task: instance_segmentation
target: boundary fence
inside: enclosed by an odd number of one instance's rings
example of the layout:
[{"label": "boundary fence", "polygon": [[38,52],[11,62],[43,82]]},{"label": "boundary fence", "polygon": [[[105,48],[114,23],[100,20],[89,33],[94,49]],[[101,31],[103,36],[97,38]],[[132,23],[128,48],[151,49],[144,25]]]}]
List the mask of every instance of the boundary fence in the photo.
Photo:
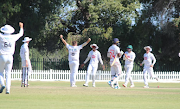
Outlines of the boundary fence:
[{"label": "boundary fence", "polygon": [[[69,81],[70,77],[70,70],[55,70],[49,69],[51,70],[33,70],[31,74],[30,75],[29,80],[32,81]],[[159,82],[175,82],[180,83],[180,73],[177,71],[166,71],[168,72],[162,71],[155,71],[154,74],[158,76],[159,80]],[[111,72],[109,71],[104,71],[98,70],[96,74],[96,81],[100,81],[101,82],[107,81],[111,79]],[[131,74],[134,81],[137,82],[143,82],[143,72],[141,71],[133,71]],[[21,70],[12,70],[12,72],[11,76],[12,80],[21,80],[21,76],[22,72]],[[85,81],[86,75],[86,70],[79,70],[77,74],[76,79],[78,81]],[[125,72],[123,71],[121,76],[119,80],[120,81],[124,81],[125,79]],[[150,78],[150,77],[151,76],[147,75],[149,82],[158,82],[154,79]],[[90,80],[92,80],[92,76],[90,74]]]}]

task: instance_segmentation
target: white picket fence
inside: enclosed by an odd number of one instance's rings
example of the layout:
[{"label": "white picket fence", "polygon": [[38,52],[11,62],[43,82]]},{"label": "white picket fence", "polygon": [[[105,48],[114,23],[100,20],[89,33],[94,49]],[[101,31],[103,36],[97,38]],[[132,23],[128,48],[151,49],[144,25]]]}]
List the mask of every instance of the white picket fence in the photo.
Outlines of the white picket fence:
[{"label": "white picket fence", "polygon": [[[54,70],[50,69],[52,70],[33,70],[29,78],[30,81],[69,81],[70,77],[70,71],[68,70]],[[171,71],[167,72],[163,72],[159,71],[158,72],[154,72],[155,76],[156,74],[160,80],[158,81],[161,82],[175,82],[180,83],[180,72]],[[104,71],[98,70],[96,74],[96,81],[101,81],[99,82],[107,81],[111,79],[111,72],[109,71]],[[137,71],[139,72],[133,72],[131,73],[132,77],[135,82],[143,82],[143,72],[141,71]],[[11,76],[12,80],[21,80],[21,76],[22,72],[21,70],[12,70],[12,72]],[[79,70],[76,79],[78,81],[85,81],[86,75],[86,71],[82,70]],[[125,73],[124,70],[119,81],[124,81],[125,79]],[[157,82],[156,80],[149,77],[149,75],[148,74],[148,78],[150,82]],[[91,79],[92,79],[91,75],[90,78]]]}]

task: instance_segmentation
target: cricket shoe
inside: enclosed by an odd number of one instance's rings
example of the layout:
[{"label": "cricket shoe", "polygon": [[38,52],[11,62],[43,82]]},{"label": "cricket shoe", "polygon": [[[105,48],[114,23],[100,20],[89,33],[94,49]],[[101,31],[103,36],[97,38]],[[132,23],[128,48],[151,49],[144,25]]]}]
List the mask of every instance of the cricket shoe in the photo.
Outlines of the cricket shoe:
[{"label": "cricket shoe", "polygon": [[112,85],[111,81],[109,81],[107,82],[110,87],[113,88],[114,88],[113,83]]},{"label": "cricket shoe", "polygon": [[124,84],[122,85],[126,88],[128,86]]},{"label": "cricket shoe", "polygon": [[[27,84],[24,85],[27,86]],[[28,85],[29,87],[29,84]]]},{"label": "cricket shoe", "polygon": [[76,85],[72,85],[71,87],[78,87]]},{"label": "cricket shoe", "polygon": [[156,78],[157,81],[160,79]]},{"label": "cricket shoe", "polygon": [[6,92],[6,94],[10,94],[10,92]]},{"label": "cricket shoe", "polygon": [[95,87],[96,87],[94,83],[92,86]]},{"label": "cricket shoe", "polygon": [[135,86],[135,85],[131,85],[130,88],[136,87]]},{"label": "cricket shoe", "polygon": [[0,90],[0,93],[2,93],[5,88],[5,86],[2,86]]},{"label": "cricket shoe", "polygon": [[145,87],[144,85],[144,88],[148,88],[150,87],[146,85]]},{"label": "cricket shoe", "polygon": [[114,89],[120,89],[120,87],[119,86],[115,86]]},{"label": "cricket shoe", "polygon": [[83,84],[84,87],[88,87],[88,84]]}]

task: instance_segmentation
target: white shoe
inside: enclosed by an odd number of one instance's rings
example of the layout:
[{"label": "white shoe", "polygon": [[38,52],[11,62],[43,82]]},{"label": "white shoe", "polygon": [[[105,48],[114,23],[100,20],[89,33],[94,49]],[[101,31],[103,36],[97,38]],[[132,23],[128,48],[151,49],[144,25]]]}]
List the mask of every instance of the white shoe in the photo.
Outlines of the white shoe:
[{"label": "white shoe", "polygon": [[156,78],[157,81],[160,79]]},{"label": "white shoe", "polygon": [[144,88],[149,88],[149,86],[144,86]]},{"label": "white shoe", "polygon": [[122,85],[126,88],[128,86],[124,84]]},{"label": "white shoe", "polygon": [[88,84],[83,84],[84,87],[88,87]]},{"label": "white shoe", "polygon": [[114,89],[120,89],[120,87],[119,86],[115,86]]},{"label": "white shoe", "polygon": [[78,87],[76,85],[72,85],[71,87]]},{"label": "white shoe", "polygon": [[96,87],[94,83],[92,86],[95,87]]},{"label": "white shoe", "polygon": [[106,82],[108,83],[108,86],[109,84],[111,88],[114,88],[114,86],[111,81]]},{"label": "white shoe", "polygon": [[136,86],[132,85],[129,87],[132,88]]}]

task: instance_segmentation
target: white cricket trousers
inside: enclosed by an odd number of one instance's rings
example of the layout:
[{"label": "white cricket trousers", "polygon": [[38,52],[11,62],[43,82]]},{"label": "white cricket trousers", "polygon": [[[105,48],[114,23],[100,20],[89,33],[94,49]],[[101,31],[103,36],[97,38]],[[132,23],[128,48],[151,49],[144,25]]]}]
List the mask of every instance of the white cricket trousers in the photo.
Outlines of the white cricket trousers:
[{"label": "white cricket trousers", "polygon": [[124,66],[125,68],[126,74],[125,81],[125,85],[127,85],[130,80],[131,85],[135,85],[134,84],[132,80],[131,73],[133,69],[133,65],[126,65]]},{"label": "white cricket trousers", "polygon": [[117,83],[115,84],[119,86],[118,81],[122,72],[122,68],[120,63],[116,63],[112,66],[111,67],[111,74],[112,78],[111,82],[114,84]]},{"label": "white cricket trousers", "polygon": [[89,82],[89,76],[92,71],[92,82],[94,86],[95,84],[95,78],[98,67],[98,65],[95,65],[89,64],[87,71],[86,78],[86,84],[90,83]]},{"label": "white cricket trousers", "polygon": [[71,86],[75,85],[76,83],[76,74],[78,73],[79,63],[80,62],[74,61],[70,62],[69,61],[70,73],[71,71],[70,78],[70,82]]},{"label": "white cricket trousers", "polygon": [[10,92],[11,80],[11,72],[13,64],[13,56],[11,55],[0,55],[0,84],[3,86],[5,86],[3,74],[3,73],[5,69],[6,81],[6,91],[9,92]]},{"label": "white cricket trousers", "polygon": [[[22,69],[23,67],[22,71],[24,76],[23,77],[23,81],[25,77],[26,80],[27,78],[27,73],[25,71],[26,66],[25,68],[26,64],[26,60],[22,59],[21,61],[22,63]],[[28,62],[28,78],[31,74],[32,70],[31,62],[30,59],[27,60]],[[25,84],[26,84],[26,83],[25,82]]]},{"label": "white cricket trousers", "polygon": [[147,77],[147,73],[149,73],[150,77],[153,78],[157,79],[157,78],[154,74],[153,67],[144,67],[143,71],[144,83],[147,87],[148,86]]}]

